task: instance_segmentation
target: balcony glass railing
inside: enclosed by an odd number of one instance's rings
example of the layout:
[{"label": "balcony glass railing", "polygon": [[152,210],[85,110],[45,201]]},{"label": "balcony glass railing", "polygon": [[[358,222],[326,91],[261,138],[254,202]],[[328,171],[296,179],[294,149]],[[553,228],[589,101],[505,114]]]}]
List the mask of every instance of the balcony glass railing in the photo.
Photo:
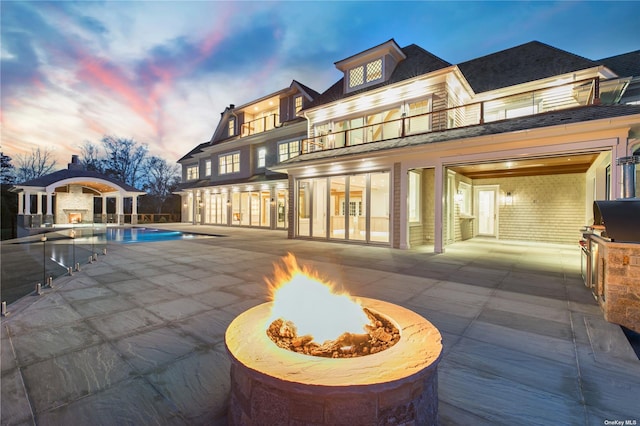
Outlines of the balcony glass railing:
[{"label": "balcony glass railing", "polygon": [[257,119],[243,123],[241,127],[241,136],[243,137],[252,135],[268,131],[280,126],[279,117],[278,113],[266,116]]},{"label": "balcony glass railing", "polygon": [[594,78],[552,87],[450,108],[418,115],[406,116],[401,118],[341,131],[327,133],[303,140],[302,153],[339,148],[426,133],[441,131],[519,117],[533,115],[551,111],[589,105],[599,96],[599,79]]}]

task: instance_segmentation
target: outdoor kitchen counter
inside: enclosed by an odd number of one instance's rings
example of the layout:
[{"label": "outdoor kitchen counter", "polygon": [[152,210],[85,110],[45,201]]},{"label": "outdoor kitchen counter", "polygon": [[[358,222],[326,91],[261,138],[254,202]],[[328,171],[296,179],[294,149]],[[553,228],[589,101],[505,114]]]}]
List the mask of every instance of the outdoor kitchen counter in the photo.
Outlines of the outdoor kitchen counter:
[{"label": "outdoor kitchen counter", "polygon": [[598,279],[594,293],[607,321],[621,325],[640,333],[640,244],[615,242],[596,235],[589,236],[599,247],[598,255],[594,262],[593,268],[597,268]]}]

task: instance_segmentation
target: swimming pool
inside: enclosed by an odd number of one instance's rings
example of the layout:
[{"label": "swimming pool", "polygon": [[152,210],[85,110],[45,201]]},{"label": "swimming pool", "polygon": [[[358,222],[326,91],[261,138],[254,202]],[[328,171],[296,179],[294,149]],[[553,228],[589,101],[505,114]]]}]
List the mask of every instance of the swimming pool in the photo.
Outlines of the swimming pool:
[{"label": "swimming pool", "polygon": [[190,239],[201,237],[200,235],[186,233],[178,231],[164,230],[152,228],[106,228],[106,238],[108,242],[129,243],[159,242],[166,241],[172,241]]}]

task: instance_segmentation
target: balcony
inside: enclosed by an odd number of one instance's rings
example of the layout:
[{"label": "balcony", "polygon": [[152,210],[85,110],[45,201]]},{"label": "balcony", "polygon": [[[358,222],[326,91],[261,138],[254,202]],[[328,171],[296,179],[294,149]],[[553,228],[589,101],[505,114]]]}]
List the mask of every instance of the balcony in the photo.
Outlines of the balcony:
[{"label": "balcony", "polygon": [[241,137],[244,137],[261,133],[268,131],[280,126],[280,120],[278,114],[271,114],[246,122],[241,125]]},{"label": "balcony", "polygon": [[408,116],[351,129],[319,135],[302,141],[302,153],[333,149],[433,132],[488,123],[502,120],[534,115],[562,109],[591,105],[595,99],[599,99],[599,78],[593,78],[546,88],[440,110],[418,115]]}]

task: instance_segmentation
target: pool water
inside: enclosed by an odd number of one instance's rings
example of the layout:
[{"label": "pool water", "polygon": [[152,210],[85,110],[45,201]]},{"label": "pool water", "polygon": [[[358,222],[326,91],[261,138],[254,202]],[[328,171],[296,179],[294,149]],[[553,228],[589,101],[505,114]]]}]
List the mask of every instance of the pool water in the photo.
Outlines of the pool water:
[{"label": "pool water", "polygon": [[172,241],[197,238],[199,235],[184,233],[179,231],[163,230],[151,228],[106,228],[106,237],[108,242],[131,243],[157,242],[168,241]]}]

